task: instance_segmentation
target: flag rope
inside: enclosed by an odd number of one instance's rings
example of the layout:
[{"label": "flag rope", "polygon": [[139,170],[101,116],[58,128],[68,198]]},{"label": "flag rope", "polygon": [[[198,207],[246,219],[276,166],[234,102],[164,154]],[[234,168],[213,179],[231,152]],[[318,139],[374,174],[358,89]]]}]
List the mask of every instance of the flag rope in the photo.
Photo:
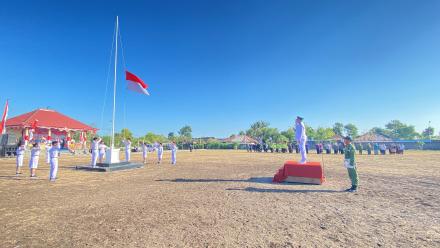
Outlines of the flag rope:
[{"label": "flag rope", "polygon": [[[121,52],[123,63],[124,71],[124,75],[127,70],[126,68],[125,55],[123,43],[122,38],[120,31],[119,29],[118,31],[119,39],[121,47]],[[123,117],[123,128],[126,128],[126,97],[127,93],[125,92],[124,91],[123,98],[124,107],[123,112],[124,110]]]},{"label": "flag rope", "polygon": [[106,81],[106,85],[105,90],[103,103],[101,112],[100,127],[101,130],[104,130],[104,125],[103,120],[106,103],[106,101],[108,93],[108,87],[110,74],[112,58],[113,54],[115,39],[116,26],[114,29],[112,43],[111,49],[108,66],[107,73]]}]

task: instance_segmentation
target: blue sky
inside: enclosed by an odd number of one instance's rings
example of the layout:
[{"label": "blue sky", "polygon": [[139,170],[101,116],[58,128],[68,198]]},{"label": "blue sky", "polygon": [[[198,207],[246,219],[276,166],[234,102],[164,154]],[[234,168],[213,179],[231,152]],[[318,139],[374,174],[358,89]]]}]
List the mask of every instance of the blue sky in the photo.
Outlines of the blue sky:
[{"label": "blue sky", "polygon": [[117,129],[127,126],[138,136],[150,131],[166,134],[188,124],[192,126],[194,136],[226,136],[248,128],[251,123],[258,120],[266,120],[279,129],[288,129],[297,114],[303,115],[307,124],[314,126],[331,126],[334,122],[355,123],[362,132],[374,126],[382,126],[390,120],[397,119],[416,126],[419,131],[426,127],[430,120],[437,133],[440,129],[440,1],[391,0],[385,1],[238,1],[19,1],[3,1],[0,10],[0,67],[1,105],[10,98],[10,116],[47,106],[104,130],[109,130],[111,115],[111,95],[107,95],[103,121],[101,121],[115,16],[119,15],[127,69],[141,77],[150,87],[151,96],[147,97],[126,91],[121,59],[118,66]]}]

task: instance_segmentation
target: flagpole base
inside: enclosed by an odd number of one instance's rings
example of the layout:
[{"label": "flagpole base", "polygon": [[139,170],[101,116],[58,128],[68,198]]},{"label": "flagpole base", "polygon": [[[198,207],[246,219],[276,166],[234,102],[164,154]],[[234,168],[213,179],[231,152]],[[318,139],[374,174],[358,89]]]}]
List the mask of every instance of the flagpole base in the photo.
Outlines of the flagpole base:
[{"label": "flagpole base", "polygon": [[105,164],[113,164],[120,163],[119,155],[120,153],[120,149],[114,148],[110,148],[112,149],[108,149],[106,152]]}]

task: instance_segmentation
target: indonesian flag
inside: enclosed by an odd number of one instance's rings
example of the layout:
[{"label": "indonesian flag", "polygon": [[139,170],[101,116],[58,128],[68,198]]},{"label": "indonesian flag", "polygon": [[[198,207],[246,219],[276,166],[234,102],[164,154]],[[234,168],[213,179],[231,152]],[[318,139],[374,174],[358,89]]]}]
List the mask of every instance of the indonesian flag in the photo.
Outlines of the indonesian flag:
[{"label": "indonesian flag", "polygon": [[4,110],[3,117],[2,115],[2,120],[0,124],[0,134],[5,134],[6,132],[6,121],[8,113],[8,101],[7,99],[6,104]]},{"label": "indonesian flag", "polygon": [[148,89],[148,85],[144,83],[142,79],[132,73],[131,73],[128,71],[126,71],[127,88],[131,90],[142,94],[149,95],[149,92],[146,90]]}]

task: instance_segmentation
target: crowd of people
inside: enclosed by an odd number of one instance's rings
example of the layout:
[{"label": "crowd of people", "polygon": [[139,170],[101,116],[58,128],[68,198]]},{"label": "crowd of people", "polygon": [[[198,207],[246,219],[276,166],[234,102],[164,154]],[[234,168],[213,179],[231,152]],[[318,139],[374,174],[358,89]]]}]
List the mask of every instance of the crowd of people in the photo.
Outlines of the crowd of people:
[{"label": "crowd of people", "polygon": [[[364,154],[364,152],[369,155],[373,155],[398,154],[403,154],[405,150],[405,145],[400,143],[401,144],[392,143],[388,144],[382,143],[375,143],[368,142],[364,143],[354,143],[355,148],[360,155]],[[272,152],[291,153],[295,152],[300,154],[300,147],[296,142],[288,143],[286,148],[272,148],[267,144],[263,142],[262,144],[247,144],[246,148],[248,152]],[[339,141],[335,142],[321,142],[315,143],[315,149],[317,154],[344,154],[345,145],[343,141]],[[305,151],[308,155],[310,148],[309,143],[305,143]]]},{"label": "crowd of people", "polygon": [[[48,141],[45,143],[46,163],[50,165],[49,178],[50,181],[53,182],[56,180],[58,169],[58,159],[60,155],[61,145],[60,140],[56,140],[52,141]],[[39,160],[41,152],[40,142],[34,142],[30,151],[29,165],[30,173],[30,177],[33,179],[37,177],[36,172],[39,164]],[[16,177],[22,174],[21,169],[23,165],[26,148],[25,142],[20,141],[17,148],[16,153]]]},{"label": "crowd of people", "polygon": [[[30,149],[29,166],[31,179],[37,178],[36,172],[39,165],[40,157],[42,150],[41,145],[44,145],[46,157],[46,163],[50,165],[49,179],[52,183],[56,181],[58,169],[58,158],[59,158],[62,145],[59,139],[53,141],[37,142],[32,143],[32,148]],[[100,137],[96,137],[92,139],[90,147],[91,161],[91,167],[96,168],[99,159],[99,163],[105,163],[106,153],[109,148]],[[142,150],[142,162],[146,165],[148,153],[157,152],[157,165],[162,163],[164,147],[162,143],[156,143],[152,145],[145,143],[139,143]],[[27,147],[25,142],[19,142],[16,152],[16,176],[20,176],[22,174],[22,170],[25,154]],[[132,143],[130,139],[126,139],[121,142],[124,146],[125,162],[130,162],[132,149],[131,146]],[[175,165],[177,161],[177,146],[175,142],[169,143],[169,148],[171,151],[171,164]]]}]

